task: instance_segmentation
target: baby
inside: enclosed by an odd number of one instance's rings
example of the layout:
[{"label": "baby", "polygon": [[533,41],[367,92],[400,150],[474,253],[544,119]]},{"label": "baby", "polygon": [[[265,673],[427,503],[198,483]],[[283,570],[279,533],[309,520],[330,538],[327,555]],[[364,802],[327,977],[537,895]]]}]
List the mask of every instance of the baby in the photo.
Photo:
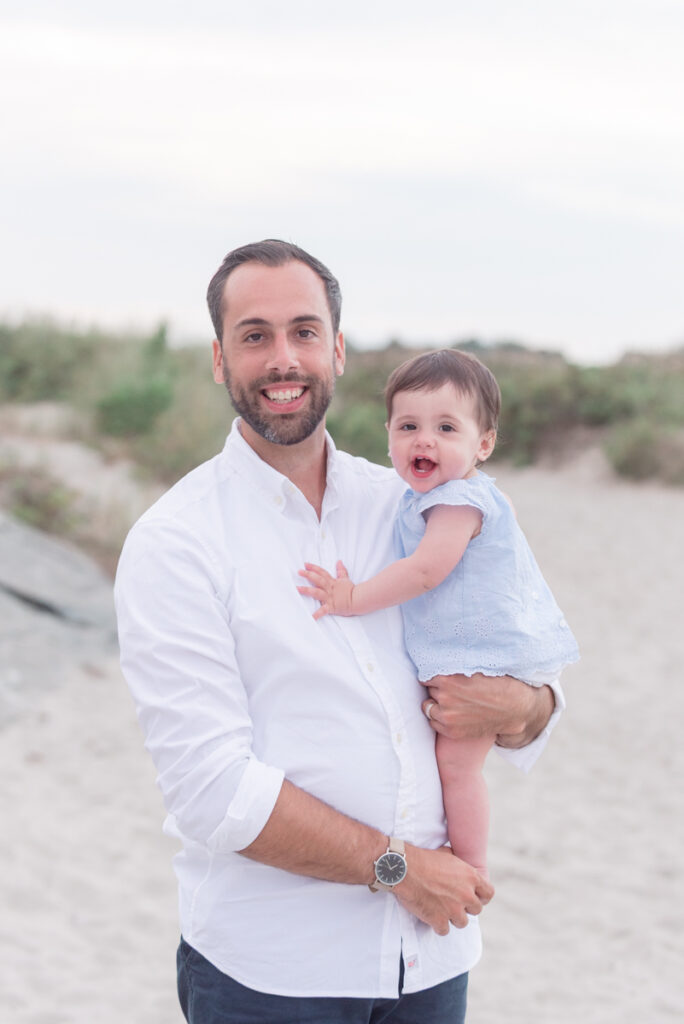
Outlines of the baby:
[{"label": "baby", "polygon": [[[406,645],[422,683],[437,675],[511,675],[535,687],[556,680],[564,666],[578,659],[577,645],[539,569],[508,501],[489,476],[477,470],[494,449],[500,406],[500,391],[494,376],[478,359],[466,353],[451,349],[426,353],[405,362],[390,374],[386,389],[390,457],[397,473],[409,486],[400,503],[395,526],[396,545],[401,557],[369,580],[354,584],[339,561],[336,579],[321,567],[308,563],[301,573],[311,584],[297,589],[321,602],[313,618],[329,615],[360,615],[401,603]],[[439,732],[435,743],[452,852],[485,874],[488,825],[488,797],[481,767],[496,736],[464,741],[451,740]]]}]

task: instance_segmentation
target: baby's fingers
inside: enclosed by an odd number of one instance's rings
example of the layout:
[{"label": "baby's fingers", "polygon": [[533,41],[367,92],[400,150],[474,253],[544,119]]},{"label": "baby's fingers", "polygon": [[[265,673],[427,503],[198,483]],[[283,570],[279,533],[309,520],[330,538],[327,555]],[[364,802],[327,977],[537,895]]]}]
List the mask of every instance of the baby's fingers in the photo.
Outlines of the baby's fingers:
[{"label": "baby's fingers", "polygon": [[325,592],[317,588],[311,587],[298,586],[297,589],[302,596],[311,597],[321,602],[321,606],[312,614],[315,621],[330,613],[330,608],[326,602],[326,597]]},{"label": "baby's fingers", "polygon": [[332,581],[332,578],[328,572],[320,567],[306,563],[305,569],[299,570],[298,573],[315,585],[322,585],[329,581]]}]

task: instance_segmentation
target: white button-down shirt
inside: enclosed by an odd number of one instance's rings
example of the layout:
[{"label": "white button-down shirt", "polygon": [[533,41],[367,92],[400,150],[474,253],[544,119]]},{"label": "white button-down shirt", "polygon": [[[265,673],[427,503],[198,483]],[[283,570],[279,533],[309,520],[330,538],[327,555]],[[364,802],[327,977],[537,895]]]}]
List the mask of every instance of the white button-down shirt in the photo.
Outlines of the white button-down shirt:
[{"label": "white button-down shirt", "polygon": [[[433,733],[420,709],[425,693],[403,646],[401,614],[397,607],[356,618],[311,618],[318,603],[297,594],[298,570],[309,560],[333,570],[341,558],[355,581],[367,578],[392,560],[392,521],[403,484],[393,472],[336,451],[328,438],[327,484],[320,521],[300,491],[285,477],[261,461],[241,436],[236,422],[222,453],[181,480],[140,519],[127,538],[117,576],[116,593],[123,670],[131,689],[168,813],[166,829],[182,840],[182,852],[174,859],[180,892],[181,931],[186,940],[221,970],[251,989],[284,995],[390,997],[396,994],[401,952],[406,966],[405,992],[424,989],[472,968],[480,954],[478,921],[441,938],[405,911],[391,894],[294,875],[239,855],[265,826],[285,778],[341,811],[380,830],[431,849],[445,844],[446,833]],[[516,758],[529,764],[546,740],[543,736]]]}]

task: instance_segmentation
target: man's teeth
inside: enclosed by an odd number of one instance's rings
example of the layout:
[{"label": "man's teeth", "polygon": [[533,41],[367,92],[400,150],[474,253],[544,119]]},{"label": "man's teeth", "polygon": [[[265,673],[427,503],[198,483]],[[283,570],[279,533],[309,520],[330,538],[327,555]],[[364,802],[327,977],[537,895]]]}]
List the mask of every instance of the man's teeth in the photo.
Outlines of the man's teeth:
[{"label": "man's teeth", "polygon": [[285,403],[293,400],[301,396],[304,391],[304,387],[298,387],[300,388],[271,390],[266,389],[265,393],[269,400],[276,402]]}]

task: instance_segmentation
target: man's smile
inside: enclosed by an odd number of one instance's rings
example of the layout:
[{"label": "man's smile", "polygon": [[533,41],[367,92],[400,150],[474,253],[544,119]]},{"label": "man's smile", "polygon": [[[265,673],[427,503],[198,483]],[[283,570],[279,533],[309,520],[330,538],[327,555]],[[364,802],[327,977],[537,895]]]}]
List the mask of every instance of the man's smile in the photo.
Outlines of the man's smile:
[{"label": "man's smile", "polygon": [[279,403],[289,402],[300,397],[306,389],[302,386],[295,387],[279,388],[269,388],[263,389],[263,394],[271,401]]},{"label": "man's smile", "polygon": [[304,404],[306,395],[309,389],[305,384],[289,382],[278,385],[273,383],[259,390],[266,402],[267,406],[273,411],[292,413],[297,412]]}]

